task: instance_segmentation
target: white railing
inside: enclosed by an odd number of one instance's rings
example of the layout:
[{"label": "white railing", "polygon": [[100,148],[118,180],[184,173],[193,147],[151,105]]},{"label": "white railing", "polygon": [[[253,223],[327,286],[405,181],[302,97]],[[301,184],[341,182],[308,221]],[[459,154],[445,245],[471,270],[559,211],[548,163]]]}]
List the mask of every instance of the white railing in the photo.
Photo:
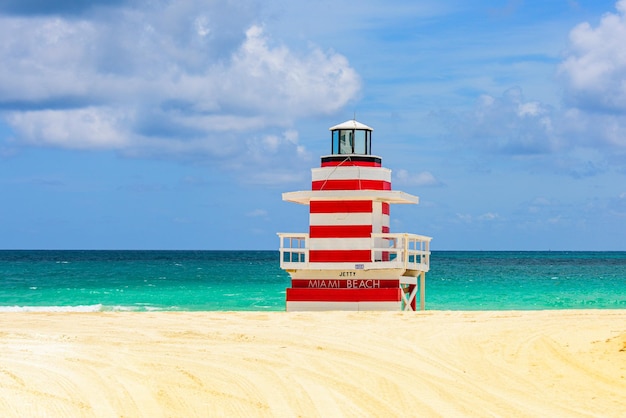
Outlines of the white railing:
[{"label": "white railing", "polygon": [[401,267],[407,270],[425,271],[429,271],[430,245],[431,237],[413,234],[403,233],[372,233],[372,247],[371,251],[372,255],[372,259],[373,263],[393,264],[394,266]]},{"label": "white railing", "polygon": [[[371,259],[369,263],[357,265],[362,269],[402,268],[406,270],[422,271],[426,272],[429,270],[430,248],[431,237],[405,233],[372,233],[371,238]],[[303,233],[279,233],[280,243],[280,266],[284,269],[301,269],[312,268],[309,264],[309,234]],[[316,268],[348,268],[342,263],[314,263]]]},{"label": "white railing", "polygon": [[308,264],[309,257],[308,254],[308,243],[309,235],[305,233],[279,233],[278,235],[280,239],[280,262],[281,268],[286,269],[291,265],[294,265],[302,267],[305,263]]}]

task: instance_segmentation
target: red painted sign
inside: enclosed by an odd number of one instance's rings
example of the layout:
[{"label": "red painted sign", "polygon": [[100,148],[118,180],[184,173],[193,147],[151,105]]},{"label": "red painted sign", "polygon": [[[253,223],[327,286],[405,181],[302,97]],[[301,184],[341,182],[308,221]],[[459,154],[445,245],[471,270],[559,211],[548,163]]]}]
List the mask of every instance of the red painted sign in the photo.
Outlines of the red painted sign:
[{"label": "red painted sign", "polygon": [[327,289],[368,289],[391,288],[399,288],[399,280],[362,279],[336,279],[292,279],[292,288],[304,288]]}]

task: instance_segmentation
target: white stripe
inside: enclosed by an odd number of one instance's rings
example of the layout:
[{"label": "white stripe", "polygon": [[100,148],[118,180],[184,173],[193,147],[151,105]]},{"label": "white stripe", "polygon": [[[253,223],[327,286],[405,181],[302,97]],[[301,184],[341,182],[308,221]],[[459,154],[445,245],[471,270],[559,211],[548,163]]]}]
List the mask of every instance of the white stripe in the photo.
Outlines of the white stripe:
[{"label": "white stripe", "polygon": [[382,231],[382,202],[376,201],[373,202],[372,230],[373,232]]},{"label": "white stripe", "polygon": [[312,169],[312,181],[337,180],[355,179],[368,180],[375,180],[391,182],[391,170],[385,168],[369,167],[352,167],[325,167]]},{"label": "white stripe", "polygon": [[364,302],[359,302],[359,311],[386,311],[390,310],[392,311],[401,309],[401,301],[394,302],[396,301],[388,302],[380,302],[366,301]]},{"label": "white stripe", "polygon": [[332,302],[328,301],[320,302],[296,301],[286,301],[286,311],[330,311],[334,310],[349,311],[399,311],[401,308],[401,302]]},{"label": "white stripe", "polygon": [[372,225],[372,213],[314,213],[310,215],[309,224],[312,226],[327,225],[331,226],[340,225]]},{"label": "white stripe", "polygon": [[371,238],[309,238],[309,250],[370,250],[372,246]]},{"label": "white stripe", "polygon": [[[290,269],[307,272],[312,270],[325,272],[341,270],[344,271],[351,270],[355,270],[356,265],[365,269],[374,270],[383,270],[388,271],[392,269],[397,271],[397,276],[396,278],[403,274],[406,270],[402,261],[396,261],[392,262],[387,262],[383,263],[379,262],[323,262],[301,263],[294,263],[289,266]],[[385,267],[380,267],[382,263]]]}]

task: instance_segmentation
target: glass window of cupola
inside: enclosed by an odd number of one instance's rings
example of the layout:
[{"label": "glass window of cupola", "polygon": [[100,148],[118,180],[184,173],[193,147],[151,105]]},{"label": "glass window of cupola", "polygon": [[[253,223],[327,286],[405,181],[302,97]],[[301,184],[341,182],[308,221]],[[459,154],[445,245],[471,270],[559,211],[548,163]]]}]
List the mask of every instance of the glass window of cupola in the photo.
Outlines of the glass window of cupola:
[{"label": "glass window of cupola", "polygon": [[358,129],[338,129],[332,131],[332,154],[350,154],[369,155],[371,152],[371,131]]},{"label": "glass window of cupola", "polygon": [[354,138],[354,131],[350,130],[339,130],[339,154],[353,154]]}]

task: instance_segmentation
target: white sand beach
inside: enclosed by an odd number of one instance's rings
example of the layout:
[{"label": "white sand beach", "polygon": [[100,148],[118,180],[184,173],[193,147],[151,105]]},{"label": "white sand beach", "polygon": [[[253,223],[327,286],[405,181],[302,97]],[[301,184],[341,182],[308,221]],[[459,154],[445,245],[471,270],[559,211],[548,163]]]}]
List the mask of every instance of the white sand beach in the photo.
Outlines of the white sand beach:
[{"label": "white sand beach", "polygon": [[572,310],[568,311],[426,312],[359,312],[288,313],[282,312],[118,313],[3,313],[0,317],[0,415],[4,417],[186,417],[203,416],[326,417],[355,416],[484,417],[626,417],[626,310]]}]

